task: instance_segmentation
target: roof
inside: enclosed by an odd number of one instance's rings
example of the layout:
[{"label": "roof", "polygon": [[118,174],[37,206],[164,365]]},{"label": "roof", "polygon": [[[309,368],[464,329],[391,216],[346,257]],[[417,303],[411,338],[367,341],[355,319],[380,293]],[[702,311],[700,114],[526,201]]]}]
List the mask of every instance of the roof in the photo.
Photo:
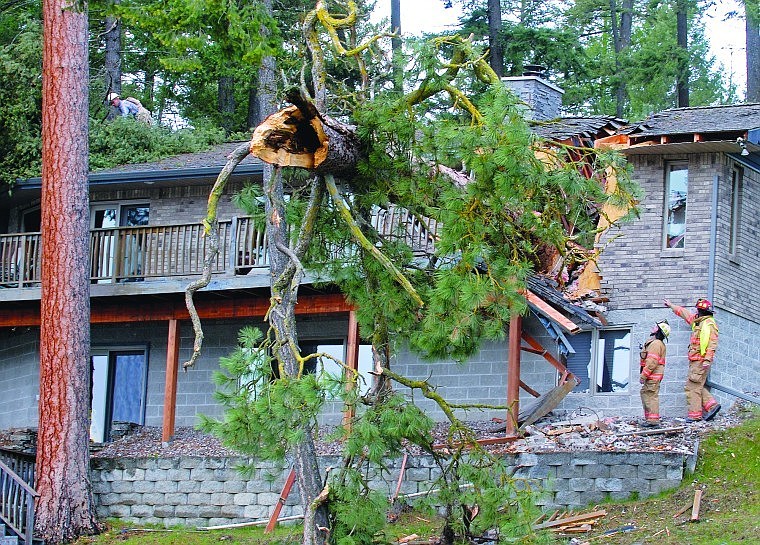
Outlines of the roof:
[{"label": "roof", "polygon": [[601,324],[599,320],[593,316],[585,309],[579,305],[568,300],[564,295],[555,281],[543,275],[535,274],[528,278],[526,284],[528,289],[545,301],[570,316],[571,319],[583,327],[599,327]]},{"label": "roof", "polygon": [[[214,168],[218,170],[226,164],[228,156],[238,147],[246,142],[241,141],[221,144],[204,151],[181,154],[151,162],[121,165],[116,167],[91,172],[91,176],[95,175],[99,178],[105,178],[111,175],[126,172],[138,172],[178,170],[202,168]],[[260,161],[249,155],[239,165],[260,165]]]},{"label": "roof", "polygon": [[556,120],[532,123],[532,131],[537,135],[543,138],[560,141],[570,140],[575,137],[594,140],[600,137],[605,137],[614,134],[627,125],[627,121],[613,116],[590,116],[588,117],[563,117]]},{"label": "roof", "polygon": [[632,136],[654,136],[684,134],[702,134],[736,132],[743,132],[760,127],[760,103],[671,109],[652,114],[641,122],[630,125],[623,132]]}]

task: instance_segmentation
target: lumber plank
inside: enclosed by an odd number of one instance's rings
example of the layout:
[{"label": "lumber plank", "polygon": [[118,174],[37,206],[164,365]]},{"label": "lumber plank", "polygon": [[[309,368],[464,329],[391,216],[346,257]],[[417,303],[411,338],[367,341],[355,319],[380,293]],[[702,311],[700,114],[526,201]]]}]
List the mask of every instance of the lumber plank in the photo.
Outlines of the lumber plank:
[{"label": "lumber plank", "polygon": [[568,517],[560,518],[540,524],[533,526],[533,529],[540,529],[551,528],[559,526],[568,525],[578,522],[587,521],[591,519],[597,519],[606,516],[606,510],[600,510]]},{"label": "lumber plank", "polygon": [[699,514],[701,502],[702,492],[703,492],[700,488],[695,491],[694,501],[690,520],[693,522],[699,521]]}]

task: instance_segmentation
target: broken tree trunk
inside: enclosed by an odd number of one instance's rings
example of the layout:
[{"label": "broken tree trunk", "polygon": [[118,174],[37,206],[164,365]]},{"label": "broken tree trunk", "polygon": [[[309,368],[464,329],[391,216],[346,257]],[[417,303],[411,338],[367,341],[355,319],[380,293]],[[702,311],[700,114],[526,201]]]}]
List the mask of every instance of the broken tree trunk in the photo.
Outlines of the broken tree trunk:
[{"label": "broken tree trunk", "polygon": [[340,122],[317,110],[316,106],[298,93],[292,92],[286,97],[292,105],[269,116],[255,129],[250,144],[251,153],[265,162],[278,166],[305,168],[318,174],[331,174],[341,177],[349,177],[355,170],[360,154],[359,141],[354,127]]}]

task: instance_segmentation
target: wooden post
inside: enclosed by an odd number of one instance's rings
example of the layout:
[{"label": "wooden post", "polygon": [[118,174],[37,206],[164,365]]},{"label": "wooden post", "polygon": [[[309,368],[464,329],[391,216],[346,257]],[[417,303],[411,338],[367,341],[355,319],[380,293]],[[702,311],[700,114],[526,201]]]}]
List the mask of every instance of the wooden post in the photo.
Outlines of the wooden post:
[{"label": "wooden post", "polygon": [[[348,334],[346,356],[346,366],[353,371],[358,372],[358,368],[359,346],[360,342],[358,322],[356,318],[356,312],[352,309],[349,313]],[[351,406],[344,409],[343,420],[343,425],[348,428],[351,424],[351,422],[355,415],[355,407]],[[352,380],[347,382],[346,387],[349,390],[357,387],[357,380]]]},{"label": "wooden post", "polygon": [[520,366],[522,335],[522,317],[518,315],[514,315],[510,320],[509,327],[509,340],[507,382],[507,402],[508,410],[506,426],[506,436],[514,436],[518,427],[519,403],[520,373]]},{"label": "wooden post", "polygon": [[175,429],[177,383],[179,363],[180,329],[178,319],[169,319],[167,351],[164,404],[163,415],[162,443],[167,443],[172,439]]}]

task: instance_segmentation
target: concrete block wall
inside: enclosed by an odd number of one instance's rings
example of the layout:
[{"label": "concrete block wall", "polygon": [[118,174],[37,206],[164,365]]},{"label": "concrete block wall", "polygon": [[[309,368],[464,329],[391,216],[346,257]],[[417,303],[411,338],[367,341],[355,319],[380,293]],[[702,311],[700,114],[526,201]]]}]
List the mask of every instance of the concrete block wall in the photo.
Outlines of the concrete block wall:
[{"label": "concrete block wall", "polygon": [[36,426],[37,420],[39,381],[39,328],[13,328],[11,329],[0,329],[0,393],[0,429],[6,428]]},{"label": "concrete block wall", "polygon": [[[183,457],[179,458],[150,458],[92,459],[91,477],[97,512],[101,518],[120,518],[132,523],[199,526],[230,524],[268,518],[278,500],[288,469],[242,458]],[[686,455],[673,453],[578,452],[572,453],[521,454],[508,456],[505,463],[516,468],[516,486],[538,491],[537,502],[543,509],[581,508],[610,499],[621,500],[635,493],[640,497],[647,497],[678,486],[683,479]],[[401,490],[402,495],[429,491],[441,472],[430,456],[415,456],[408,459]],[[372,488],[391,495],[395,488],[400,469],[400,459],[389,464],[387,471],[375,474],[371,482]],[[281,512],[282,517],[303,514],[295,486]],[[244,477],[236,468],[242,464],[251,464],[255,468],[249,477]],[[323,468],[340,463],[337,457],[323,457],[319,463]]]},{"label": "concrete block wall", "polygon": [[[737,315],[718,307],[715,317],[720,329],[719,344],[715,361],[711,369],[710,380],[715,383],[744,392],[760,392],[760,324]],[[732,403],[736,398],[728,394],[724,394],[714,388],[712,392],[723,403]]]}]

